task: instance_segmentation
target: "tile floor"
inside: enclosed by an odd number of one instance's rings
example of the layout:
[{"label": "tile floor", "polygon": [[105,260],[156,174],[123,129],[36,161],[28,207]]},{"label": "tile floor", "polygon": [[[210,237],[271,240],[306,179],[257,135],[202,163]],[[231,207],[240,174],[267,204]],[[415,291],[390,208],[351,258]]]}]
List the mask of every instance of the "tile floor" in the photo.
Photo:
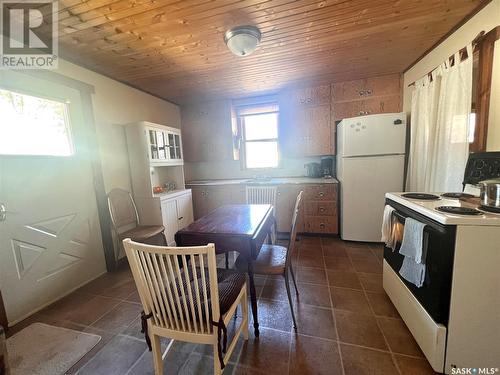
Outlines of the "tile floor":
[{"label": "tile floor", "polygon": [[[292,328],[292,322],[283,279],[274,277],[256,277],[261,335],[258,341],[251,335],[248,342],[240,341],[224,373],[231,374],[335,374],[355,375],[372,374],[389,375],[394,374],[413,375],[434,374],[382,287],[382,247],[377,244],[364,244],[345,242],[335,238],[303,237],[293,258],[300,296],[293,296],[298,326],[297,334]],[[94,375],[153,374],[151,355],[140,332],[140,303],[130,271],[125,268],[101,277],[14,327],[9,334],[13,334],[34,321],[38,321],[101,335],[101,342],[68,372]],[[165,360],[165,374],[212,374],[213,362],[211,347],[175,342]]]}]

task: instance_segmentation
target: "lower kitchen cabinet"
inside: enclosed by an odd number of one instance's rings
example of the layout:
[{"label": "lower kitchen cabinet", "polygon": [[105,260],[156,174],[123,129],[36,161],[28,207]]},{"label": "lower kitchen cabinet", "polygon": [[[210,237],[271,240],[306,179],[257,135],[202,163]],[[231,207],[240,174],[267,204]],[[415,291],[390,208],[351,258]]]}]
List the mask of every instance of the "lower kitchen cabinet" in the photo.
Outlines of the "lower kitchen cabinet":
[{"label": "lower kitchen cabinet", "polygon": [[338,222],[337,197],[338,185],[334,184],[309,184],[304,187],[304,193],[303,228],[304,233],[338,234]]},{"label": "lower kitchen cabinet", "polygon": [[197,219],[207,214],[221,206],[231,204],[244,204],[246,200],[245,185],[236,184],[232,185],[211,185],[207,186],[199,185],[195,185],[189,186],[193,193],[193,198],[194,218]]},{"label": "lower kitchen cabinet", "polygon": [[165,234],[168,246],[175,246],[175,241],[174,237],[176,232],[193,222],[193,213],[192,194],[190,190],[186,190],[184,194],[177,195],[171,198],[165,197],[161,199],[161,209],[162,221],[165,228]]},{"label": "lower kitchen cabinet", "polygon": [[303,208],[302,213],[298,219],[298,232],[305,233],[338,234],[337,188],[337,184],[305,184],[301,185],[293,184],[286,184],[278,186],[278,192],[276,208],[277,228],[278,232],[290,232],[292,216],[296,198],[301,190],[304,192],[303,199]]},{"label": "lower kitchen cabinet", "polygon": [[[279,185],[277,191],[276,206],[276,210],[277,232],[290,232],[291,226],[292,217],[296,199],[299,193],[302,189],[302,185],[290,184],[285,184],[283,185]],[[299,232],[302,231],[302,227],[301,222],[299,217],[298,230]]]}]

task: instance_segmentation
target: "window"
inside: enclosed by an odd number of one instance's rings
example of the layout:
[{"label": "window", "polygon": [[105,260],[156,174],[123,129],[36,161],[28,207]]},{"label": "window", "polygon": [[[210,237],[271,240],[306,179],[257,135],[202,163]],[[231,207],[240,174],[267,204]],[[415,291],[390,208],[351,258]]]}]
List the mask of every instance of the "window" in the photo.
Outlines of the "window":
[{"label": "window", "polygon": [[237,108],[238,121],[240,125],[242,137],[242,147],[244,154],[244,161],[245,167],[249,169],[268,168],[277,168],[279,164],[278,129],[278,121],[279,109],[276,103],[251,106],[245,106]]},{"label": "window", "polygon": [[73,154],[73,146],[71,140],[69,121],[66,103],[23,94],[3,89],[0,89],[0,154],[7,155],[42,155],[69,156]]}]

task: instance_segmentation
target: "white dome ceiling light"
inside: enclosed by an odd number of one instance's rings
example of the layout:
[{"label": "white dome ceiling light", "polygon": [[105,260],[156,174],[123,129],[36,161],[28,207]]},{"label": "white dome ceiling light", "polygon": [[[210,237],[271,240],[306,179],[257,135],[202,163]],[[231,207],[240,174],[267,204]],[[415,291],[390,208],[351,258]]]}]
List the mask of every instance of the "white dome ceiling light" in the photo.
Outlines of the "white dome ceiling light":
[{"label": "white dome ceiling light", "polygon": [[245,26],[238,26],[231,29],[226,32],[224,36],[224,40],[226,44],[233,54],[240,56],[246,56],[250,54],[255,51],[260,42],[261,38],[261,33],[259,29],[254,26],[247,25]]}]

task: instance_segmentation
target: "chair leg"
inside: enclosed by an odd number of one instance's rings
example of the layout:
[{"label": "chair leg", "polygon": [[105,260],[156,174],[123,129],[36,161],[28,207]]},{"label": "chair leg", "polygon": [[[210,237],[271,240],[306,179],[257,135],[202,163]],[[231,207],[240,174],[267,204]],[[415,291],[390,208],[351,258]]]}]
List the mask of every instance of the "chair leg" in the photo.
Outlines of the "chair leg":
[{"label": "chair leg", "polygon": [[293,306],[293,302],[291,297],[289,281],[288,272],[285,272],[285,276],[284,274],[285,280],[285,284],[287,292],[289,302],[292,316],[293,322],[293,326],[295,330],[297,330],[297,326],[294,311]]},{"label": "chair leg", "polygon": [[249,326],[248,313],[248,300],[246,286],[245,284],[245,288],[244,293],[241,299],[242,317],[243,320],[242,324],[244,324],[242,331],[243,336],[245,340],[248,340],[249,335],[248,324]]},{"label": "chair leg", "polygon": [[161,345],[160,341],[160,337],[157,335],[151,334],[151,338],[152,348],[154,363],[155,375],[163,375],[163,363]]},{"label": "chair leg", "polygon": [[292,278],[296,292],[297,295],[299,295],[299,294],[296,282],[295,276],[293,270],[293,268],[291,262],[290,263],[289,268]]},{"label": "chair leg", "polygon": [[214,371],[214,375],[218,375],[222,374],[222,372],[219,358],[218,353],[218,346],[216,342],[214,345],[213,343],[213,349]]},{"label": "chair leg", "polygon": [[225,268],[228,269],[229,269],[229,253],[227,252],[225,252]]}]

